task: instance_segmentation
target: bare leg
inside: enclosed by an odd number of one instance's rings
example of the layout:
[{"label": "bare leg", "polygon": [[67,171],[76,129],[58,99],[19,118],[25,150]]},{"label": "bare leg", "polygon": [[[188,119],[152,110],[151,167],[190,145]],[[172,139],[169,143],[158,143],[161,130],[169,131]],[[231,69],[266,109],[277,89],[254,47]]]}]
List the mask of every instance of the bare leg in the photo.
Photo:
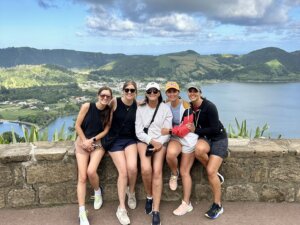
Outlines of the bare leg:
[{"label": "bare leg", "polygon": [[183,188],[183,200],[188,204],[190,203],[190,199],[192,188],[192,181],[190,173],[191,168],[193,164],[195,157],[194,152],[190,153],[182,153],[181,160],[180,168],[180,172],[182,180]]},{"label": "bare leg", "polygon": [[206,168],[209,160],[209,158],[208,154],[210,150],[210,146],[209,145],[205,140],[199,139],[195,147],[195,156],[197,160],[199,160],[204,167],[205,168]]},{"label": "bare leg", "polygon": [[91,186],[95,189],[93,190],[98,190],[99,188],[99,177],[97,173],[97,169],[99,165],[101,160],[103,157],[105,153],[105,151],[101,149],[93,151],[90,155],[90,161],[88,165],[87,171],[87,175],[89,179]]},{"label": "bare leg", "polygon": [[128,176],[129,191],[130,193],[134,193],[135,192],[135,188],[137,176],[137,146],[136,144],[132,144],[134,145],[127,146],[125,150],[126,163]]},{"label": "bare leg", "polygon": [[171,140],[168,145],[166,156],[166,160],[169,167],[173,175],[177,175],[178,165],[178,157],[181,152],[182,147],[180,143],[174,140]]},{"label": "bare leg", "polygon": [[166,152],[166,148],[165,147],[161,147],[163,148],[159,151],[154,153],[153,158],[153,173],[152,182],[153,202],[153,211],[159,211],[160,202],[161,198],[163,181],[162,180],[162,172],[164,160]]},{"label": "bare leg", "polygon": [[126,163],[125,152],[123,151],[118,151],[114,152],[109,152],[110,155],[118,171],[118,180],[117,184],[118,188],[118,193],[120,204],[120,208],[126,209],[125,205],[125,201],[127,184],[128,180]]},{"label": "bare leg", "polygon": [[211,186],[214,197],[214,202],[220,205],[221,205],[221,185],[220,180],[217,175],[217,173],[221,165],[223,160],[221,157],[214,155],[210,155],[208,164],[206,169],[207,171],[208,179]]},{"label": "bare leg", "polygon": [[78,177],[77,190],[77,194],[78,202],[79,206],[84,206],[85,204],[86,189],[87,175],[87,169],[88,165],[89,155],[86,154],[76,153],[77,164],[78,170]]},{"label": "bare leg", "polygon": [[137,146],[139,155],[141,162],[141,170],[142,178],[145,190],[146,193],[148,197],[151,197],[152,195],[152,170],[151,157],[146,157],[145,154],[147,146],[146,144],[142,143],[138,143]]}]

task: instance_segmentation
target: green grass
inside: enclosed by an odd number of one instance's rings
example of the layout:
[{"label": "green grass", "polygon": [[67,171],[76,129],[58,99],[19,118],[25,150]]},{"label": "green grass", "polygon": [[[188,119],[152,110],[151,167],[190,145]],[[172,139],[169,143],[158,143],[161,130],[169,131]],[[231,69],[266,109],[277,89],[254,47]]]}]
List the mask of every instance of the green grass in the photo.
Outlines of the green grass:
[{"label": "green grass", "polygon": [[23,109],[22,110],[21,106],[17,106],[5,105],[6,106],[1,105],[0,111],[0,115],[1,113],[3,119],[8,120],[18,120],[18,117],[22,115],[30,116],[35,115],[36,115],[39,110]]},{"label": "green grass", "polygon": [[113,69],[116,62],[114,61],[115,62],[111,62],[99,68],[100,69],[105,71],[109,71]]},{"label": "green grass", "polygon": [[273,69],[275,69],[279,68],[283,66],[277,59],[273,60],[272,60],[265,63],[267,65]]}]

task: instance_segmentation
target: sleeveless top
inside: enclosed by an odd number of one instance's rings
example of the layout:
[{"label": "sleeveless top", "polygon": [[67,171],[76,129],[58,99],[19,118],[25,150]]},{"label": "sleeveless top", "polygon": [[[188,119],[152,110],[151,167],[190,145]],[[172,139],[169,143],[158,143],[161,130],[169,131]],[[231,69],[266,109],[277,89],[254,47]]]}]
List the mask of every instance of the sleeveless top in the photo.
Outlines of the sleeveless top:
[{"label": "sleeveless top", "polygon": [[88,138],[92,138],[104,130],[103,125],[101,118],[103,118],[104,110],[106,109],[100,110],[97,108],[95,103],[90,103],[90,106],[88,111],[81,125],[81,127],[87,139]]},{"label": "sleeveless top", "polygon": [[[135,100],[130,107],[124,104],[120,97],[119,97],[115,100],[117,100],[117,107],[113,114],[112,124],[109,132],[109,136],[115,136],[119,132],[118,138],[123,139],[131,138],[136,139],[135,128],[135,122],[136,116],[137,104]],[[126,117],[127,117],[127,119],[123,127],[122,126]],[[129,113],[128,117],[127,113]],[[121,131],[118,130],[121,129]]]}]

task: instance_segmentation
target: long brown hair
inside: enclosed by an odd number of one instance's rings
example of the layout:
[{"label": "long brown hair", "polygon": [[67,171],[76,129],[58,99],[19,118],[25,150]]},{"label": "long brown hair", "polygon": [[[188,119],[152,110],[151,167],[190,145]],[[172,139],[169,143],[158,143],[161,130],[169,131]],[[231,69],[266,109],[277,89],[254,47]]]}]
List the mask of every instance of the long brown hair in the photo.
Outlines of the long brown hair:
[{"label": "long brown hair", "polygon": [[[103,113],[101,115],[101,119],[103,126],[104,129],[105,127],[110,121],[111,112],[111,108],[108,103],[103,111]],[[112,97],[113,97],[111,88],[110,88],[106,86],[102,87],[98,90],[98,96],[103,92],[101,91],[108,90],[110,92],[111,96]]]}]

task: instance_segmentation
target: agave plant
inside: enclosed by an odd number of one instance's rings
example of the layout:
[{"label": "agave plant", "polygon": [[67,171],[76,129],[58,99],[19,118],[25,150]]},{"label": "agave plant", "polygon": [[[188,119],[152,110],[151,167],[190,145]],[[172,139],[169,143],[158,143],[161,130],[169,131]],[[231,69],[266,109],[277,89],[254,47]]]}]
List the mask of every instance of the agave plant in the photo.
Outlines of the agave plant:
[{"label": "agave plant", "polygon": [[5,142],[5,141],[2,135],[0,135],[0,144],[4,144]]},{"label": "agave plant", "polygon": [[35,142],[39,140],[39,134],[37,128],[35,126],[31,126],[30,130],[28,133],[28,128],[26,128],[26,127],[22,125],[23,137],[24,135],[25,142]]},{"label": "agave plant", "polygon": [[[251,129],[249,133],[249,131],[247,128],[247,124],[246,120],[243,120],[241,124],[241,126],[237,119],[238,118],[235,118],[237,133],[235,130],[230,123],[227,131],[229,139],[230,138],[251,138]],[[254,138],[258,138],[263,137],[265,131],[269,129],[269,127],[267,123],[261,128],[257,126]]]},{"label": "agave plant", "polygon": [[[263,128],[257,127],[256,130],[254,138],[258,138],[263,136],[264,132],[269,129],[269,127],[267,123],[262,127]],[[281,135],[278,137],[278,140],[281,136]]]},{"label": "agave plant", "polygon": [[[24,141],[28,143],[32,142],[41,141],[47,141],[48,139],[48,129],[46,129],[42,131],[38,130],[35,126],[31,126],[30,129],[29,129],[22,125],[23,136],[22,140],[18,137],[16,137],[17,134],[15,133],[13,128],[11,128],[11,135],[10,133],[11,138],[7,139],[2,135],[0,135],[0,144],[4,144],[22,142]],[[53,142],[69,140],[75,141],[75,140],[77,136],[75,131],[68,135],[65,131],[65,122],[60,129],[59,131],[55,130],[52,139]]]}]

